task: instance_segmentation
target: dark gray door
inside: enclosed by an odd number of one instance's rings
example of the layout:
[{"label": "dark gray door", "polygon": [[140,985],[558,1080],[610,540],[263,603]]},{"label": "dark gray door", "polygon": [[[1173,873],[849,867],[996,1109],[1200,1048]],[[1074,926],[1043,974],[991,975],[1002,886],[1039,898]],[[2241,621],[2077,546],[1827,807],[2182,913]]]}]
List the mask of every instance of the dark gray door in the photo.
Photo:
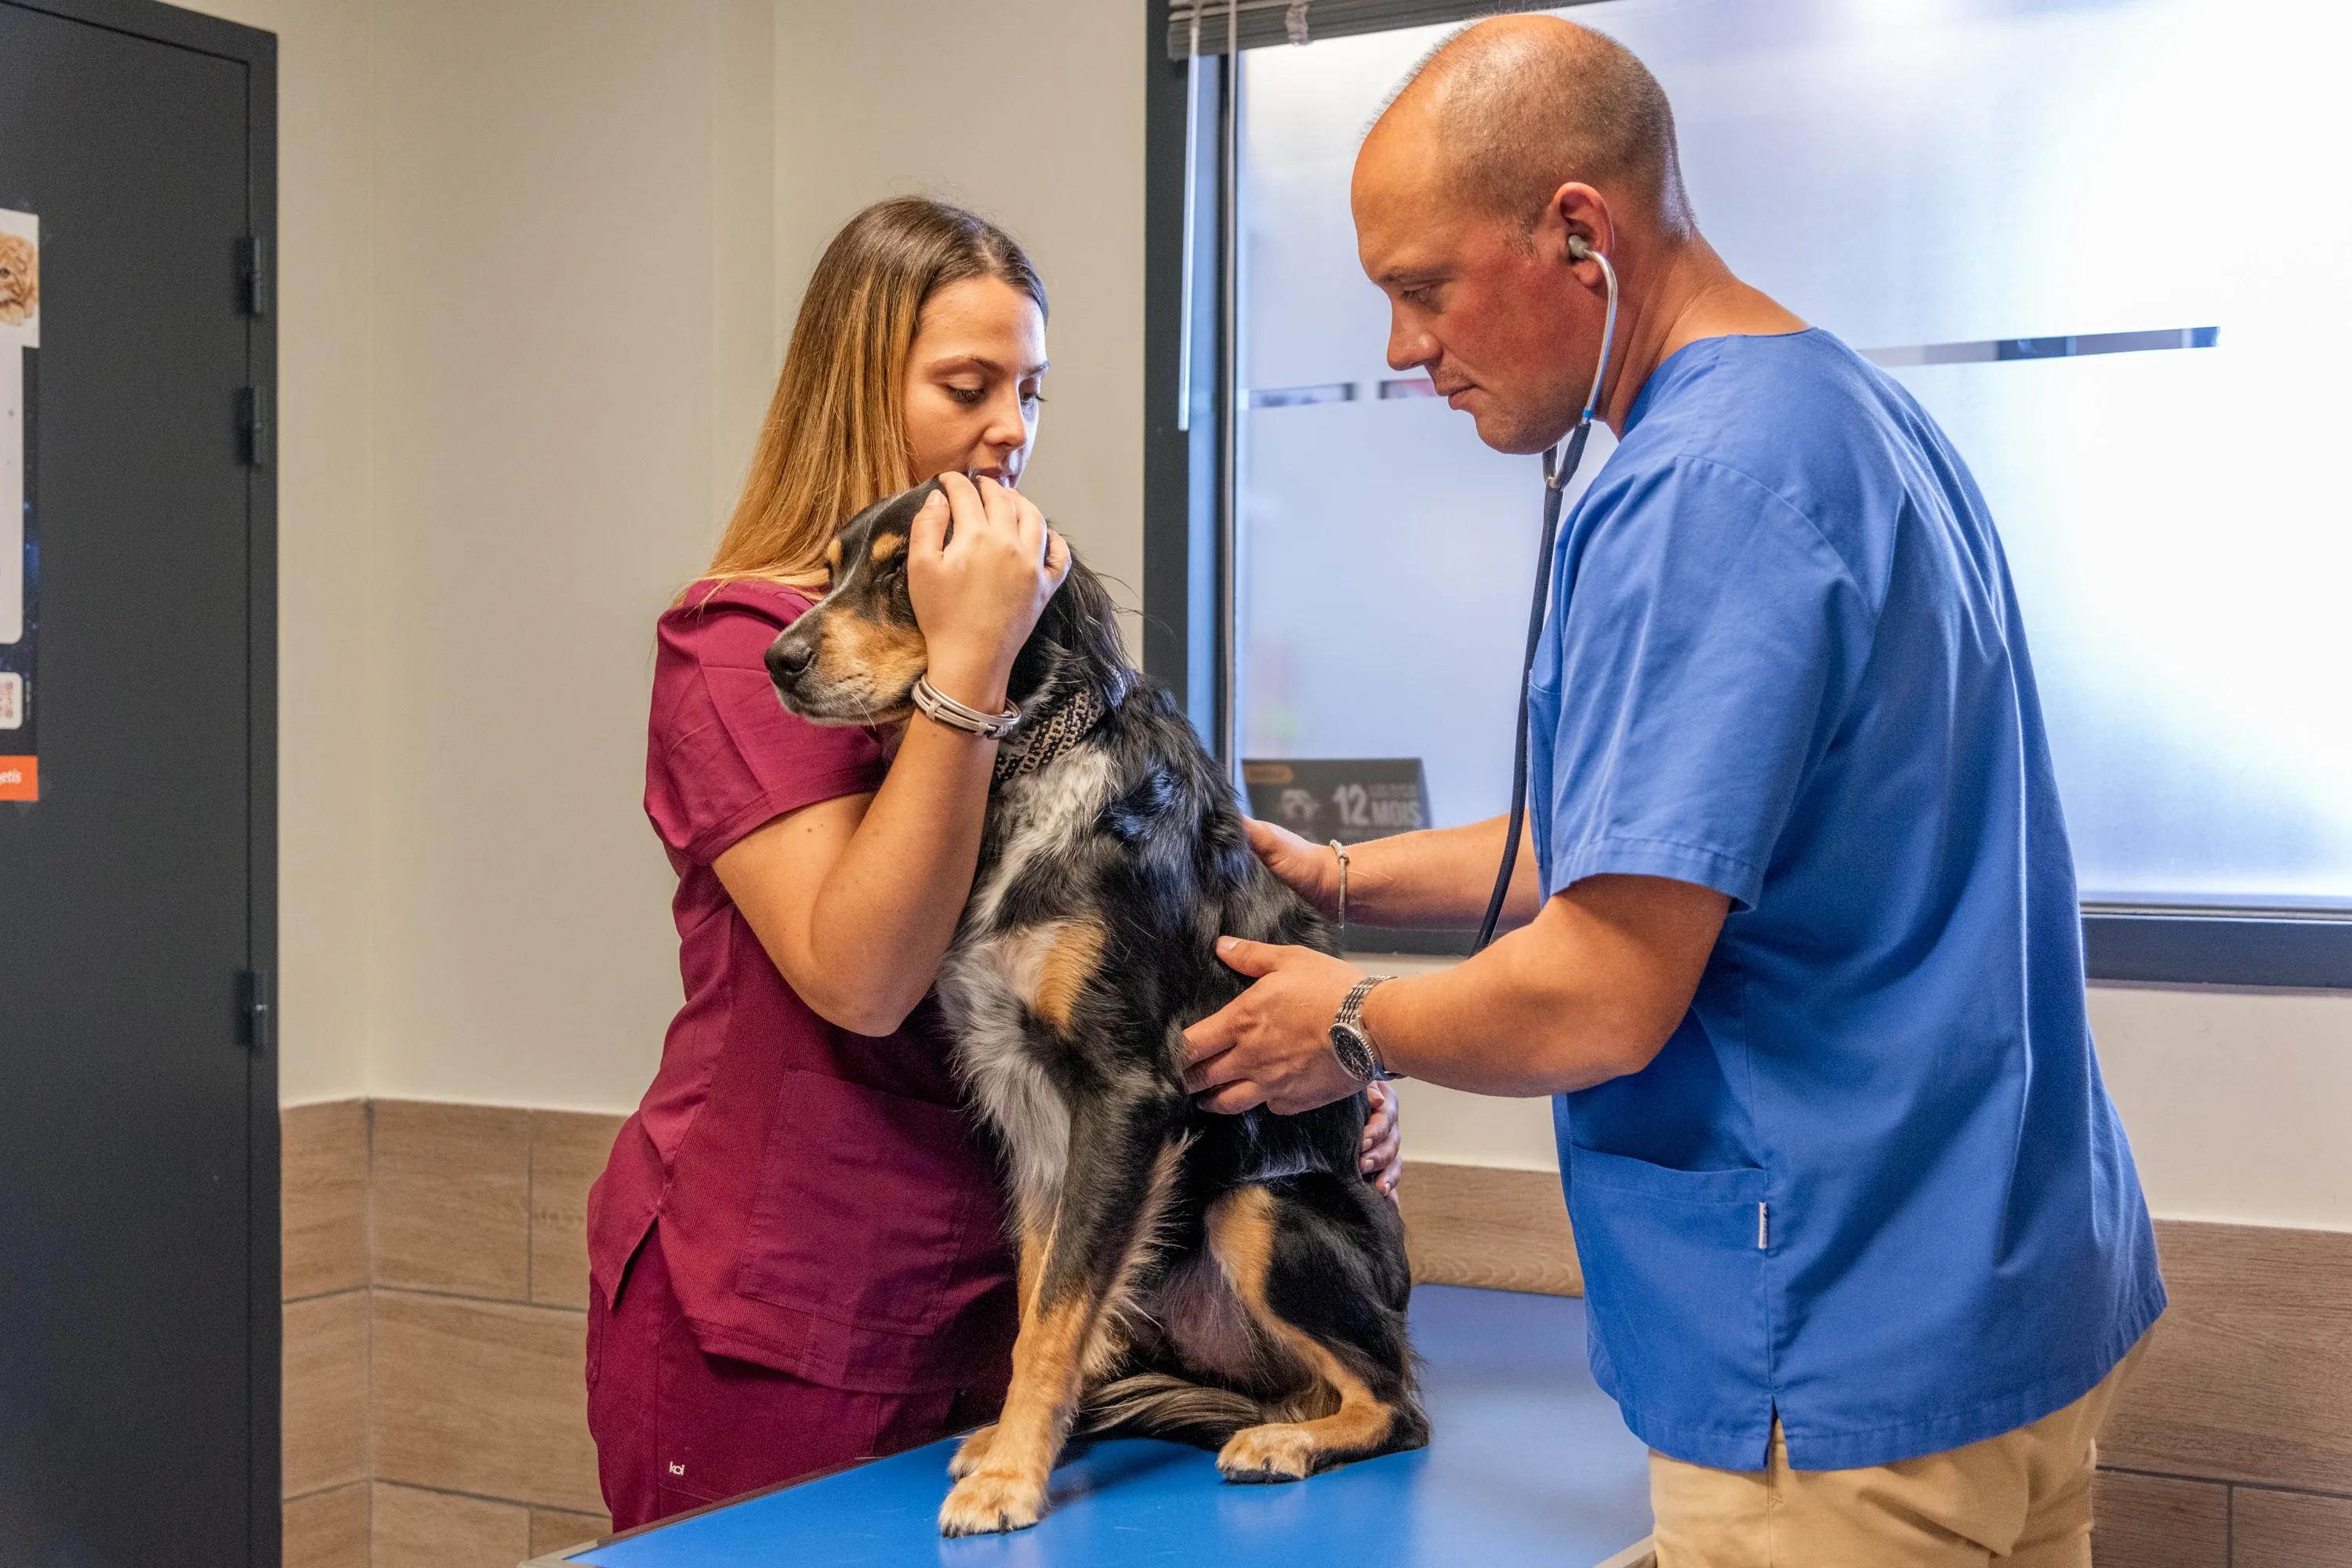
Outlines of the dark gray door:
[{"label": "dark gray door", "polygon": [[243,244],[268,217],[268,143],[250,118],[274,112],[270,58],[247,32],[123,0],[0,0],[0,205],[40,219],[40,345],[33,354],[30,456],[37,530],[37,802],[0,804],[0,1563],[67,1568],[277,1562],[275,1065],[249,1040],[240,976],[267,967],[272,928],[272,609],[268,473],[252,463],[239,425],[257,386],[267,393],[273,343],[242,296]]}]

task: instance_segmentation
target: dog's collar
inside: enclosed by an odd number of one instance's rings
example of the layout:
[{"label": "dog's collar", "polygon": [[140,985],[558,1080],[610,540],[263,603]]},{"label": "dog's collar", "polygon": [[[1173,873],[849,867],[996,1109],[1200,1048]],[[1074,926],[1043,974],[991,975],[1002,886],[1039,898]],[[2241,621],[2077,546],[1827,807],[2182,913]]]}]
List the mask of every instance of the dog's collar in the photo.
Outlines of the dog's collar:
[{"label": "dog's collar", "polygon": [[1028,716],[1012,739],[1001,743],[993,770],[992,784],[997,784],[1034,773],[1064,754],[1084,740],[1108,711],[1111,704],[1094,685],[1078,686]]}]

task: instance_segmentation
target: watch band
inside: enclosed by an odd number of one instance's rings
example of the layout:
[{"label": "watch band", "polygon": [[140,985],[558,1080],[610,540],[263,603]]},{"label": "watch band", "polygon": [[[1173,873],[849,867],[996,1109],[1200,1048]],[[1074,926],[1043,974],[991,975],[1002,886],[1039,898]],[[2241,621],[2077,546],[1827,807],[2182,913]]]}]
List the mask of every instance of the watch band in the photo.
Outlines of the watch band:
[{"label": "watch band", "polygon": [[1369,975],[1359,981],[1349,991],[1340,1005],[1335,1022],[1345,1025],[1363,1041],[1370,1052],[1379,1079],[1388,1080],[1400,1077],[1388,1069],[1374,1036],[1362,1020],[1361,1010],[1364,1001],[1376,986],[1395,977],[1391,975]]}]

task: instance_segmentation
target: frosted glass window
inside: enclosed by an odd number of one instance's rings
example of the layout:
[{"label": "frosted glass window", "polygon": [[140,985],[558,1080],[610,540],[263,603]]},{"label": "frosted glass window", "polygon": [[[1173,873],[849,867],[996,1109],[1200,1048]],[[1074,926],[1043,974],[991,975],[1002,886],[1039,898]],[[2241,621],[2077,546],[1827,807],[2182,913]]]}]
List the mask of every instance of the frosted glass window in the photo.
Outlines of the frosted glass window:
[{"label": "frosted glass window", "polygon": [[[2336,78],[2352,27],[2324,9],[2175,0],[1613,0],[1561,13],[1621,37],[1656,71],[1675,103],[1686,176],[1703,230],[1743,276],[1891,367],[1946,427],[1990,499],[2019,584],[2086,901],[2168,907],[2352,908],[2352,520],[2344,483],[2326,467],[2347,418],[2352,229],[2332,161],[2352,140],[2352,110]],[[1488,452],[1470,425],[1383,364],[1386,305],[1357,268],[1346,188],[1359,137],[1399,78],[1444,31],[1434,27],[1251,51],[1243,72],[1241,563],[1236,649],[1246,756],[1423,756],[1440,825],[1493,816],[1507,805],[1511,719],[1538,518],[1536,460]],[[1586,473],[1607,458],[1607,432],[1596,431]]]}]

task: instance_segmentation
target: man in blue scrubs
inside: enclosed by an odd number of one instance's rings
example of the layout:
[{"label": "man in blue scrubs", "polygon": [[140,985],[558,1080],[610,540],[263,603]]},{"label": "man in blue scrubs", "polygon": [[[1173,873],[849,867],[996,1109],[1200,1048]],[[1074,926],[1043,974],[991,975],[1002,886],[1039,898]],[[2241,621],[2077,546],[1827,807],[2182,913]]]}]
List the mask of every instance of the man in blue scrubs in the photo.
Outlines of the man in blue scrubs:
[{"label": "man in blue scrubs", "polygon": [[[1363,267],[1391,300],[1391,363],[1423,370],[1496,449],[1537,453],[1573,425],[1600,351],[1605,300],[1599,264],[1570,255],[1578,237],[1613,260],[1622,298],[1601,411],[1621,443],[1563,524],[1532,685],[1530,839],[1509,909],[1519,928],[1451,971],[1385,982],[1359,998],[1353,966],[1306,950],[1226,944],[1250,991],[1190,1033],[1192,1086],[1211,1109],[1299,1110],[1350,1091],[1373,1068],[1490,1094],[1554,1093],[1562,1169],[1590,1300],[1593,1370],[1651,1447],[1660,1565],[2087,1564],[2095,1438],[2131,1353],[2164,1305],[2147,1207],[2088,1031],[2075,882],[2021,616],[1986,501],[1936,424],[1893,379],[1733,276],[1694,226],[1662,89],[1621,46],[1554,17],[1497,18],[1457,37],[1418,70],[1365,141],[1351,192]],[[1475,924],[1505,835],[1500,820],[1332,851],[1256,824],[1260,855],[1323,909],[1360,923]],[[1373,1067],[1331,1028],[1352,999]]]}]

